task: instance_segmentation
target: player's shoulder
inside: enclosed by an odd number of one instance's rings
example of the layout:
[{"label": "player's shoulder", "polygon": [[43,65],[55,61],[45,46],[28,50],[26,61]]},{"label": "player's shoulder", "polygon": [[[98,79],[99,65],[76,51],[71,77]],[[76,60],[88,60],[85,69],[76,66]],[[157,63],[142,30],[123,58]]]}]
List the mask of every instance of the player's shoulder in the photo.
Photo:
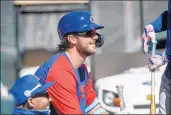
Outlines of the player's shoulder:
[{"label": "player's shoulder", "polygon": [[72,65],[69,60],[66,56],[60,53],[61,54],[57,54],[52,57],[51,58],[49,61],[49,66],[50,64],[51,71],[61,70],[72,71]]},{"label": "player's shoulder", "polygon": [[50,81],[54,80],[59,82],[60,83],[66,82],[66,80],[72,82],[77,81],[77,79],[75,75],[76,74],[74,74],[70,71],[67,70],[69,69],[55,69],[57,70],[50,71],[47,76],[47,80],[51,80]]}]

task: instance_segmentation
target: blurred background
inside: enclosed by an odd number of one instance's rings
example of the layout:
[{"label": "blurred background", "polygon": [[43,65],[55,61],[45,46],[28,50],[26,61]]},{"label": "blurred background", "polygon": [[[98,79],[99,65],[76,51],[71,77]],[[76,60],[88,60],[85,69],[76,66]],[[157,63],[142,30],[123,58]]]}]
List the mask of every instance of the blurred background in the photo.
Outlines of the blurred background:
[{"label": "blurred background", "polygon": [[[110,1],[79,0],[71,1],[59,1],[61,0],[53,1],[43,1],[39,0],[29,1],[14,1],[2,0],[1,3],[1,84],[5,85],[9,89],[15,81],[15,79],[27,73],[34,73],[38,66],[50,57],[55,51],[58,44],[60,43],[57,31],[57,25],[59,20],[65,13],[76,10],[87,10],[91,12],[94,17],[95,22],[105,26],[105,28],[99,31],[99,32],[105,36],[105,42],[103,47],[99,48],[97,53],[87,59],[85,63],[87,64],[90,74],[91,72],[94,87],[99,95],[104,95],[99,93],[99,84],[97,87],[96,82],[99,80],[108,76],[112,76],[123,73],[126,70],[132,68],[145,67],[147,64],[147,60],[150,54],[144,55],[143,53],[141,37],[143,30],[144,25],[148,24],[160,15],[163,11],[167,10],[168,1],[157,1]],[[156,35],[158,43],[157,48],[157,52],[163,51],[165,47],[166,32],[161,32]],[[2,89],[1,90],[1,97],[2,95]],[[3,103],[1,99],[1,104]],[[5,111],[2,107],[1,109]]]}]

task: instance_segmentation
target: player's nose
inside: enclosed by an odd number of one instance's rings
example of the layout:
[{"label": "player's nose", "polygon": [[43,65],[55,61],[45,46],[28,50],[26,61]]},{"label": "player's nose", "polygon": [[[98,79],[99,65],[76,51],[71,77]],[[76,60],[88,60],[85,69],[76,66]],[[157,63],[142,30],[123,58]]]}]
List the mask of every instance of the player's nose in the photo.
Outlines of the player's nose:
[{"label": "player's nose", "polygon": [[97,40],[98,38],[97,34],[96,36],[95,34],[92,38],[93,40]]}]

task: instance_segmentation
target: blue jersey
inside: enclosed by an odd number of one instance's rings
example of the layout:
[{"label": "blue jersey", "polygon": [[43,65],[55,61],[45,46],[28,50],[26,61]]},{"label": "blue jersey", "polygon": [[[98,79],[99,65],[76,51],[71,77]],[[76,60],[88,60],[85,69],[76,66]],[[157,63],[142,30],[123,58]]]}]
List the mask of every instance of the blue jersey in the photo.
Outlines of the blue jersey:
[{"label": "blue jersey", "polygon": [[49,115],[50,114],[50,110],[49,109],[43,110],[30,110],[22,108],[15,108],[13,112],[13,114],[17,114],[26,115]]},{"label": "blue jersey", "polygon": [[166,75],[170,80],[171,76],[171,0],[168,0],[168,11],[163,12],[156,20],[151,23],[152,26],[153,24],[154,30],[156,33],[167,30],[167,34],[166,45],[166,51],[165,51],[167,59],[169,60],[169,62],[165,72]]}]

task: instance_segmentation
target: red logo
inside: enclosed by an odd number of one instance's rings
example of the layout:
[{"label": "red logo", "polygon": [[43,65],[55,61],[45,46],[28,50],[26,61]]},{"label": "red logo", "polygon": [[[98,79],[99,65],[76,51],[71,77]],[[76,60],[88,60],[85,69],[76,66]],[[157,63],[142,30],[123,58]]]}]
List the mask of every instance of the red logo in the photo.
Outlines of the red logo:
[{"label": "red logo", "polygon": [[81,93],[85,93],[86,91],[86,85],[85,84],[81,86],[80,89]]},{"label": "red logo", "polygon": [[94,23],[94,19],[92,15],[90,18],[90,20],[93,24]]},{"label": "red logo", "polygon": [[82,100],[80,99],[85,98],[86,94],[86,85],[85,84],[80,87],[80,91],[81,95],[79,96],[79,100]]}]

